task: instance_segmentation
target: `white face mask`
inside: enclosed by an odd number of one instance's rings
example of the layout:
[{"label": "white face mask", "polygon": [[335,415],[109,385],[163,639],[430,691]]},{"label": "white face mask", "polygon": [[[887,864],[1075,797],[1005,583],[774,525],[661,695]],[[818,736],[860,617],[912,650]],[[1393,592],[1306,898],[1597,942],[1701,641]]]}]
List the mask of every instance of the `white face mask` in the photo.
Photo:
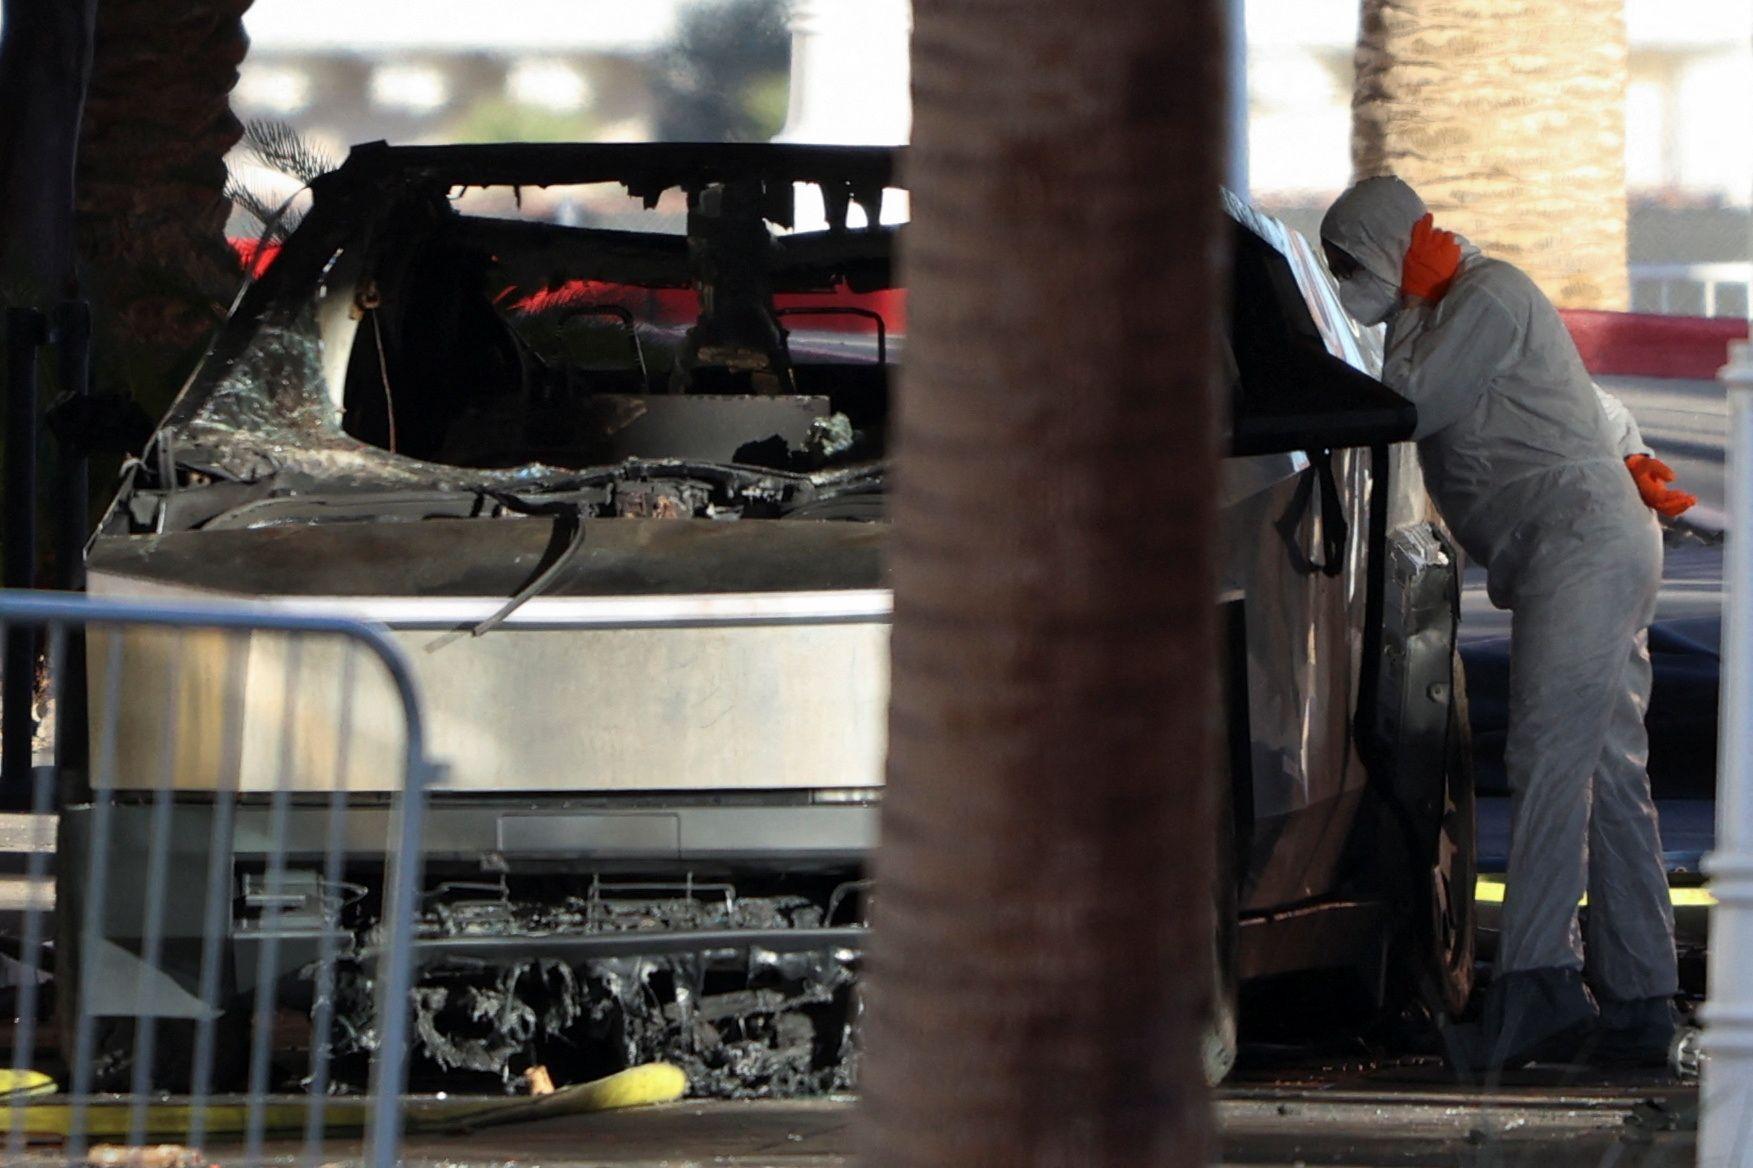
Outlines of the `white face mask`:
[{"label": "white face mask", "polygon": [[1367,270],[1359,269],[1350,278],[1338,282],[1338,295],[1342,305],[1353,318],[1365,326],[1372,326],[1383,322],[1392,314],[1399,301],[1398,289]]}]

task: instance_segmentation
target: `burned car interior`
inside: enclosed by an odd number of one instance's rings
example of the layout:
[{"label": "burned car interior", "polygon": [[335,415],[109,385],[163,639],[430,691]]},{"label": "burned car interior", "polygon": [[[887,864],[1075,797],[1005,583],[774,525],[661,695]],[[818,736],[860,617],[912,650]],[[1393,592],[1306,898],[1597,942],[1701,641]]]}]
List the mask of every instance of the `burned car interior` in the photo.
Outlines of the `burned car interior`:
[{"label": "burned car interior", "polygon": [[[687,236],[537,225],[457,214],[441,190],[417,188],[386,216],[397,228],[373,239],[363,264],[371,324],[355,339],[346,378],[343,428],[363,441],[428,462],[491,469],[533,463],[576,468],[635,458],[693,458],[786,469],[817,470],[881,457],[887,383],[886,321],[856,304],[809,306],[810,315],[862,316],[885,342],[855,357],[819,353],[793,341],[782,320],[802,322],[799,293],[848,300],[893,286],[887,258],[897,231],[846,228],[773,236],[762,214],[769,197],[755,181],[710,186],[691,195]],[[658,290],[685,291],[699,312],[690,328],[642,319],[625,301]]]},{"label": "burned car interior", "polygon": [[[364,517],[338,496],[397,491],[384,519],[490,514],[507,509],[506,497],[574,498],[592,516],[864,518],[880,517],[885,427],[906,321],[895,261],[906,227],[883,219],[905,152],[888,149],[760,146],[388,147],[356,147],[345,166],[315,183],[313,210],[275,261],[248,290],[207,365],[228,375],[185,392],[134,475],[131,507],[110,517],[108,529],[159,532]],[[1395,442],[1411,433],[1411,406],[1326,349],[1283,255],[1240,218],[1233,225],[1233,289],[1230,303],[1232,454],[1245,455]],[[629,231],[502,218],[459,211],[457,193],[496,185],[520,190],[558,184],[618,183],[650,209],[667,192],[686,192],[686,230]],[[818,188],[827,225],[793,232],[797,189]]]}]

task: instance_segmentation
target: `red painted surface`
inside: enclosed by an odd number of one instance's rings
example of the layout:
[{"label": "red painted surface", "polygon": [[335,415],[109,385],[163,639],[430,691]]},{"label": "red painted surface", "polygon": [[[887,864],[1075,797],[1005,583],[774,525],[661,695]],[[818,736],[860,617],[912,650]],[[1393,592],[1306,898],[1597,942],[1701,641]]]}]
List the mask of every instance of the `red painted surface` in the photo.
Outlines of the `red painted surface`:
[{"label": "red painted surface", "polygon": [[276,243],[264,244],[253,238],[229,238],[228,242],[238,258],[240,266],[246,273],[253,277],[259,277],[269,266],[280,250],[280,245]]},{"label": "red painted surface", "polygon": [[[520,295],[519,289],[505,289],[496,298],[497,305],[517,311],[535,311],[561,304],[584,305],[616,305],[626,308],[639,321],[656,325],[690,326],[699,316],[698,295],[690,288],[648,288],[591,280],[572,280],[545,291]],[[842,285],[825,293],[787,293],[774,296],[776,308],[819,307],[851,307],[879,313],[890,335],[906,333],[906,290],[894,289],[858,294]],[[875,323],[867,318],[847,315],[813,315],[794,318],[790,327],[815,331],[875,332]],[[260,245],[256,239],[234,238],[228,240],[245,271],[259,277],[279,252],[279,244]]]},{"label": "red painted surface", "polygon": [[[501,294],[497,302],[516,311],[536,311],[561,305],[616,305],[626,308],[639,321],[659,325],[689,326],[699,317],[699,299],[692,289],[652,289],[591,280],[573,280],[549,290],[521,296],[512,288]],[[856,294],[843,285],[826,293],[782,293],[773,297],[777,309],[812,307],[856,308],[880,314],[890,335],[906,332],[906,291],[898,289]],[[798,316],[787,322],[790,328],[826,331],[873,332],[876,324],[867,318],[847,315]]]},{"label": "red painted surface", "polygon": [[1560,310],[1588,370],[1594,375],[1618,375],[1689,379],[1714,379],[1726,361],[1729,342],[1748,337],[1748,322],[1729,318],[1700,318],[1578,310]]}]

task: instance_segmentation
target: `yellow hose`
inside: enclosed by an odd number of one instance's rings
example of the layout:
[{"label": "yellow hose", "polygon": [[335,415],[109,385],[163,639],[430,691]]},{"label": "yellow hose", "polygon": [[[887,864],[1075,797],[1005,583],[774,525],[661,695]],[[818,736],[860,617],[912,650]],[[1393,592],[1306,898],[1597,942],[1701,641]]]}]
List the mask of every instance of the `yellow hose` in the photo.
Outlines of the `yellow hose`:
[{"label": "yellow hose", "polygon": [[[404,1128],[411,1133],[456,1131],[563,1116],[571,1116],[673,1101],[686,1094],[686,1075],[674,1065],[660,1062],[631,1068],[595,1081],[564,1087],[548,1095],[532,1097],[469,1097],[409,1096],[403,1103]],[[56,1094],[53,1079],[38,1072],[25,1072],[22,1078],[7,1073],[0,1081],[12,1104],[8,1125],[22,1128],[33,1139],[51,1142],[71,1135],[74,1105]],[[125,1097],[105,1096],[87,1101],[84,1117],[86,1135],[93,1140],[129,1139],[134,1103]],[[188,1134],[196,1109],[186,1100],[150,1100],[145,1107],[145,1138],[157,1141],[178,1139]],[[306,1097],[280,1096],[264,1100],[259,1108],[264,1132],[272,1136],[302,1136],[311,1108]],[[244,1135],[251,1121],[250,1105],[234,1096],[213,1098],[204,1108],[205,1130],[213,1138]],[[370,1100],[343,1097],[326,1099],[322,1123],[326,1135],[363,1131],[370,1111]]]},{"label": "yellow hose", "polygon": [[16,1071],[11,1069],[0,1069],[0,1100],[8,1102],[16,1098],[54,1094],[59,1089],[52,1077],[42,1072],[31,1070]]}]

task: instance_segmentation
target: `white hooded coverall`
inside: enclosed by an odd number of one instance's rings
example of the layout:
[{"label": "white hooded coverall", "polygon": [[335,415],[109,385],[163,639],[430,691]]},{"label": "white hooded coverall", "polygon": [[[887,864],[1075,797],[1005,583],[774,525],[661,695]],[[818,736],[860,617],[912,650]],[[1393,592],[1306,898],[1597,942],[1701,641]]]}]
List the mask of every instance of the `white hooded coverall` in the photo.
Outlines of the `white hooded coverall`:
[{"label": "white hooded coverall", "polygon": [[1646,449],[1628,410],[1594,386],[1556,310],[1523,272],[1462,242],[1463,261],[1446,294],[1434,304],[1398,295],[1403,260],[1425,205],[1406,183],[1386,177],[1359,183],[1336,202],[1323,221],[1322,237],[1362,265],[1341,298],[1388,323],[1383,381],[1418,407],[1418,448],[1428,490],[1468,555],[1487,567],[1490,599],[1513,613],[1507,770],[1512,789],[1512,840],[1498,960],[1499,973],[1584,967],[1576,910],[1586,888],[1589,897],[1588,978],[1601,998],[1626,1002],[1672,995],[1677,987],[1672,911],[1648,780],[1645,717],[1652,682],[1647,637],[1661,574],[1661,533],[1622,460]]}]

